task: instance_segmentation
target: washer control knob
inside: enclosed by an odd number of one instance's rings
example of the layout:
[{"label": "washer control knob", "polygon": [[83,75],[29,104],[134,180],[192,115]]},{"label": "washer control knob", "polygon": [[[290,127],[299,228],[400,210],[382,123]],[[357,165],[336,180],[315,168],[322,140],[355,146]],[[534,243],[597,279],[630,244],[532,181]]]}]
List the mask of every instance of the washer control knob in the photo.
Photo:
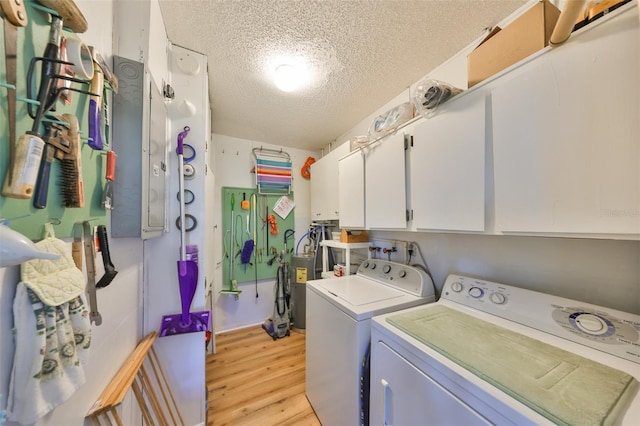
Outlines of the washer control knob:
[{"label": "washer control knob", "polygon": [[462,283],[455,281],[457,282],[452,283],[451,286],[451,290],[457,293],[458,293],[462,291],[464,287],[463,287]]},{"label": "washer control knob", "polygon": [[470,287],[468,294],[472,297],[478,299],[476,298],[480,298],[484,295],[484,291],[481,288],[477,287],[472,287],[471,289]]},{"label": "washer control knob", "polygon": [[504,304],[506,301],[506,297],[504,294],[496,292],[495,292],[490,295],[490,299],[493,303],[498,304]]},{"label": "washer control knob", "polygon": [[399,277],[401,278],[405,278],[407,276],[407,272],[406,270],[403,270],[399,271]]},{"label": "washer control knob", "polygon": [[376,263],[372,263],[371,265],[371,269],[373,270],[376,269],[377,266]]},{"label": "washer control knob", "polygon": [[369,261],[364,261],[362,266],[364,267],[362,268],[366,268],[365,269],[369,267]]},{"label": "washer control knob", "polygon": [[591,334],[597,335],[605,333],[608,329],[607,325],[601,318],[597,316],[592,314],[584,313],[576,317],[575,321],[579,328],[588,333]]},{"label": "washer control knob", "polygon": [[388,274],[391,270],[391,266],[389,265],[385,265],[383,268],[383,272],[386,274]]},{"label": "washer control knob", "polygon": [[504,294],[495,292],[490,295],[490,300],[494,303],[500,305],[500,304],[504,304],[506,301],[506,297]]}]

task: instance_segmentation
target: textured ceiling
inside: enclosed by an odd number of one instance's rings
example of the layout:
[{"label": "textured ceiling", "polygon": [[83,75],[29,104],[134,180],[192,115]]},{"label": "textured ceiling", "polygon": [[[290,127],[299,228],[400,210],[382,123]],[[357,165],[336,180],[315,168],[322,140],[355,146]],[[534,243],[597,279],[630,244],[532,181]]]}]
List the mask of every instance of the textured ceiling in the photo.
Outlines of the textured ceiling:
[{"label": "textured ceiling", "polygon": [[[343,0],[302,1],[284,0],[248,0],[224,1],[202,0],[159,0],[168,35],[172,43],[205,54],[208,59],[209,86],[212,111],[212,132],[220,134],[291,147],[317,150],[334,140],[481,35],[484,28],[493,26],[524,4],[527,0],[429,0],[407,1],[391,0],[369,1]],[[303,90],[290,93],[280,92],[269,78],[269,66],[275,57],[302,54],[313,71],[313,81]]]}]

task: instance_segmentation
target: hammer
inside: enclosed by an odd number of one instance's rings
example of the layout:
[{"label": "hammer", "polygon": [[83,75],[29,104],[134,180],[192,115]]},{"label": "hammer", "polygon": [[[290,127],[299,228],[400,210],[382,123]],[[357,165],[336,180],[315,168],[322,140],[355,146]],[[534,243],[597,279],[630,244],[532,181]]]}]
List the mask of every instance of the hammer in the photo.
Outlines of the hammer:
[{"label": "hammer", "polygon": [[63,19],[65,26],[69,28],[76,33],[84,33],[88,28],[88,24],[86,19],[73,0],[38,0],[38,2],[44,6],[57,12],[58,15]]}]

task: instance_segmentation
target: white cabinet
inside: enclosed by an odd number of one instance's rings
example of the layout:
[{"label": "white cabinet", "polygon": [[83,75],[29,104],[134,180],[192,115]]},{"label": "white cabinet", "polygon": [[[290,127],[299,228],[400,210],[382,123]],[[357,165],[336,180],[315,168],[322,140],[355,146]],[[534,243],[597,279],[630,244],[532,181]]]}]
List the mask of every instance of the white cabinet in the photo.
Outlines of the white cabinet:
[{"label": "white cabinet", "polygon": [[338,160],[349,152],[349,143],[344,143],[333,150],[319,160],[311,165],[311,220],[337,220],[339,216],[338,185]]},{"label": "white cabinet", "polygon": [[413,212],[413,230],[485,231],[485,144],[486,100],[485,91],[479,90],[453,99],[442,106],[444,110],[433,117],[419,122],[414,129],[410,160],[411,205]]},{"label": "white cabinet", "polygon": [[405,229],[407,225],[406,157],[405,132],[399,132],[383,138],[370,144],[366,148],[350,154],[339,161],[340,219],[340,227],[345,228],[390,229]]},{"label": "white cabinet", "polygon": [[407,225],[406,165],[405,156],[405,135],[402,131],[397,133],[390,135],[371,145],[365,153],[365,206],[366,228],[371,229],[405,229]]},{"label": "white cabinet", "polygon": [[339,222],[340,228],[348,228],[363,229],[365,226],[365,174],[364,153],[360,150],[358,150],[339,160],[338,168],[339,202],[340,217]]},{"label": "white cabinet", "polygon": [[320,242],[323,249],[323,261],[322,278],[335,278],[333,271],[328,271],[328,248],[340,249],[344,251],[344,260],[346,268],[346,272],[345,276],[351,275],[351,250],[364,249],[368,250],[369,244],[368,242],[360,243],[343,243],[339,241],[331,240],[324,240]]},{"label": "white cabinet", "polygon": [[563,234],[606,234],[636,238],[640,233],[640,175],[639,42],[637,12],[631,12],[606,22],[575,38],[572,42],[550,51],[500,80],[492,92],[494,151],[496,229],[503,232]]}]

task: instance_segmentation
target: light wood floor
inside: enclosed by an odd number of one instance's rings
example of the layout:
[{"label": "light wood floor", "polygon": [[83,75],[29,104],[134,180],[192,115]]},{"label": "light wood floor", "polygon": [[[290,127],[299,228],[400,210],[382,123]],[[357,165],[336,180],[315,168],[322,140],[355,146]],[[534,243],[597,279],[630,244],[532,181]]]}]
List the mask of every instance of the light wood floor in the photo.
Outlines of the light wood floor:
[{"label": "light wood floor", "polygon": [[292,331],[290,336],[275,341],[259,326],[218,334],[216,340],[217,354],[207,355],[206,370],[206,381],[209,394],[208,425],[254,425],[267,426],[304,425],[319,426],[320,424],[305,395],[305,335]]}]

